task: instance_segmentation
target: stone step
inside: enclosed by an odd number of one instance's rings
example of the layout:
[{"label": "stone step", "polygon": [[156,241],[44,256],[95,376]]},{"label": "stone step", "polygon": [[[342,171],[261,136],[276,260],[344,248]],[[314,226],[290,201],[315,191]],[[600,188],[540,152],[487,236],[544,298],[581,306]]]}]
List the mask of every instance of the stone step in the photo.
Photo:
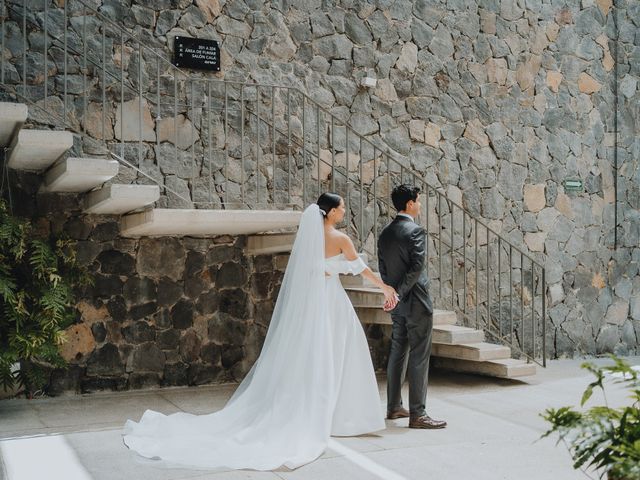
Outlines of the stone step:
[{"label": "stone step", "polygon": [[376,287],[354,286],[347,287],[344,287],[354,307],[361,307],[381,309],[384,303],[384,296],[381,290]]},{"label": "stone step", "polygon": [[278,231],[294,228],[298,226],[302,213],[294,211],[236,210],[175,209],[153,209],[143,212],[131,214],[121,218],[121,235],[127,237],[154,236],[200,236],[252,234]]},{"label": "stone step", "polygon": [[[345,286],[345,289],[354,307],[382,308],[384,301],[384,296],[382,292],[378,287],[370,286]],[[450,313],[455,316],[455,312]],[[457,320],[452,322],[452,323],[456,323]]]},{"label": "stone step", "polygon": [[478,361],[483,361],[499,359],[507,359],[511,357],[511,351],[509,347],[483,342],[476,342],[478,343],[458,344],[454,345],[442,343],[433,343],[432,356]]},{"label": "stone step", "polygon": [[249,255],[257,255],[290,252],[292,248],[295,238],[295,233],[278,233],[274,234],[268,234],[252,235],[248,237],[247,247],[246,250]]},{"label": "stone step", "polygon": [[514,378],[535,375],[537,371],[535,364],[521,360],[509,358],[484,361],[474,361],[449,358],[433,357],[430,364],[437,368],[459,372],[470,373],[495,377],[508,378]]},{"label": "stone step", "polygon": [[159,199],[160,191],[158,185],[127,185],[113,184],[88,193],[84,199],[84,209],[85,213],[96,214],[114,214],[119,215],[139,209],[154,203]]},{"label": "stone step", "polygon": [[46,169],[52,165],[68,150],[73,146],[73,136],[70,132],[62,131],[36,130],[20,130],[13,138],[8,155],[8,166],[13,169],[33,171],[41,171]]},{"label": "stone step", "polygon": [[8,102],[0,102],[0,147],[6,147],[10,145],[13,138],[17,134],[27,118],[28,114],[28,107],[24,104]]},{"label": "stone step", "polygon": [[[366,324],[377,324],[390,325],[392,324],[391,315],[380,308],[359,307],[355,307],[355,310],[361,323]],[[439,310],[435,310],[433,319],[434,323],[434,327],[441,325],[451,325],[456,323],[457,319],[455,312]]]},{"label": "stone step", "polygon": [[[370,280],[361,275],[340,275],[341,282],[343,287],[347,288],[354,287],[359,287],[376,288],[374,283]],[[376,277],[380,278],[380,272],[373,272]]]},{"label": "stone step", "polygon": [[461,326],[445,324],[447,325],[434,325],[433,332],[433,343],[454,344],[463,344],[483,342],[485,338],[483,331]]},{"label": "stone step", "polygon": [[47,171],[41,191],[46,192],[86,192],[101,185],[118,174],[119,164],[116,160],[110,160],[86,158],[68,158],[60,162]]}]

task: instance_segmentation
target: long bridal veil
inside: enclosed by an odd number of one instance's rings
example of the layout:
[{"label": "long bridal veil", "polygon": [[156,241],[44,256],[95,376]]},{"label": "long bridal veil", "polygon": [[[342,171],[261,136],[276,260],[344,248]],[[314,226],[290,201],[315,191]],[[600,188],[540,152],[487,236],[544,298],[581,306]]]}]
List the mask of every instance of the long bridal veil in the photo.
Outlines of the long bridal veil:
[{"label": "long bridal veil", "polygon": [[324,235],[322,217],[315,203],[304,211],[262,350],[258,359],[225,407],[217,412],[202,417],[181,412],[167,416],[153,411],[146,411],[139,423],[128,421],[125,427],[124,442],[133,450],[146,457],[160,459],[167,464],[200,468],[220,468],[270,470],[283,466],[295,468],[313,460],[322,454],[329,439],[335,400],[333,381],[331,334],[327,318],[324,252]]}]

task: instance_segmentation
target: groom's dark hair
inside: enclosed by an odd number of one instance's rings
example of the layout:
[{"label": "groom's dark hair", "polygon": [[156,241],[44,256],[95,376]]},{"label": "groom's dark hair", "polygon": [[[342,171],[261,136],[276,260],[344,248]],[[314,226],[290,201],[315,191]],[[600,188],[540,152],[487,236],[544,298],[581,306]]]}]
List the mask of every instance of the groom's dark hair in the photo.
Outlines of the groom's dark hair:
[{"label": "groom's dark hair", "polygon": [[418,187],[406,184],[402,184],[395,187],[391,194],[391,198],[394,206],[397,211],[402,211],[406,209],[406,204],[411,200],[415,202],[417,199],[420,192],[420,188]]}]

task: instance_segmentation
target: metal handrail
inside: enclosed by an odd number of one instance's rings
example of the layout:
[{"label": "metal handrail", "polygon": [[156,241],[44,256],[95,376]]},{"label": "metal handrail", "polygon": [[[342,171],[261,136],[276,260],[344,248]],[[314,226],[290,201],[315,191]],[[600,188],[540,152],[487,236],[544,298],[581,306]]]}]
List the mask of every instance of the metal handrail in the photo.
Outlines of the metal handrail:
[{"label": "metal handrail", "polygon": [[[332,190],[338,178],[346,178],[347,228],[354,230],[361,249],[375,256],[378,227],[378,210],[391,216],[390,188],[399,171],[400,183],[408,177],[411,183],[421,186],[426,194],[424,225],[439,254],[434,259],[438,266],[439,301],[444,301],[443,290],[446,274],[443,262],[448,257],[450,264],[451,307],[478,326],[503,341],[502,310],[502,294],[509,299],[509,334],[511,346],[530,359],[536,359],[536,296],[541,296],[539,316],[542,333],[541,344],[542,364],[546,364],[546,282],[544,266],[530,255],[473,214],[396,157],[384,144],[360,134],[299,88],[265,83],[203,78],[191,75],[169,62],[161,52],[144,44],[135,35],[83,0],[74,0],[82,12],[82,33],[69,27],[68,1],[64,3],[64,36],[50,40],[48,33],[48,1],[44,0],[44,108],[30,98],[27,83],[26,41],[27,5],[5,7],[6,0],[0,0],[0,51],[5,49],[5,12],[22,13],[23,52],[22,87],[6,84],[6,68],[4,55],[0,60],[0,87],[56,118],[60,116],[47,110],[48,88],[48,46],[54,45],[64,50],[64,109],[62,124],[86,137],[90,137],[79,117],[77,127],[67,116],[67,55],[77,56],[84,86],[83,115],[87,110],[86,85],[90,67],[95,68],[97,78],[102,80],[102,140],[110,154],[122,164],[155,183],[179,200],[197,205],[213,203],[189,198],[145,173],[139,166],[143,159],[144,144],[153,143],[143,138],[143,100],[156,109],[156,122],[160,121],[163,107],[173,106],[175,155],[178,159],[178,116],[184,114],[193,118],[194,109],[200,109],[208,121],[209,199],[213,182],[211,126],[213,113],[211,88],[215,84],[224,91],[224,112],[219,112],[224,128],[224,205],[241,204],[249,207],[261,205],[260,196],[261,124],[267,125],[272,134],[270,154],[273,162],[272,199],[276,204],[276,137],[285,138],[288,152],[287,187],[288,204],[292,204],[292,177],[301,173],[293,170],[292,163],[296,154],[302,157],[302,204],[306,203],[309,187],[307,159],[318,168],[317,189],[321,189],[320,165],[330,166]],[[121,121],[120,142],[104,140],[106,100],[105,82],[107,78],[120,83],[120,105],[124,111],[125,90],[137,99],[139,108],[137,148],[138,166],[126,159],[125,149],[133,141],[125,139],[123,117]],[[235,130],[240,136],[241,202],[229,202],[229,136]],[[256,201],[253,205],[246,197],[245,144],[246,125],[250,125],[251,119],[257,119],[256,135],[248,140],[256,150]],[[100,20],[102,27],[102,57],[87,51],[86,29],[88,13]],[[524,343],[525,313],[525,261],[530,265],[532,350],[527,352]],[[105,44],[107,26],[116,34],[112,41],[120,40],[120,69],[106,67]],[[514,344],[514,286],[513,271],[520,269],[520,282],[515,278],[515,287],[520,289],[520,324],[522,340],[520,345]],[[154,94],[149,84],[143,87],[142,61],[145,52],[156,62],[156,89]],[[276,124],[275,91],[286,92],[287,107],[284,128]],[[336,128],[344,128],[345,145],[344,149],[345,165],[335,165],[336,147],[334,136]],[[373,149],[373,180],[366,186],[363,179],[364,148]],[[129,61],[137,57],[137,78],[131,74],[125,79],[125,41],[134,43]],[[196,174],[195,129],[191,127],[191,182],[203,177],[203,173]],[[260,88],[271,92],[271,119],[260,113],[262,102]],[[462,300],[457,298],[454,258],[462,260]],[[330,134],[331,163],[321,157],[321,135]],[[359,146],[354,153],[358,156],[358,171],[353,177],[350,167],[350,138]],[[365,198],[373,201],[373,225],[365,231]],[[196,105],[193,85],[205,84],[206,100]],[[492,311],[492,289],[497,297],[499,329],[491,332],[496,316]],[[508,293],[501,287],[504,275],[502,260],[508,254]],[[360,205],[350,205],[350,186],[360,191]],[[293,117],[302,121],[301,137],[291,130]],[[201,125],[202,170],[205,166],[204,119]],[[462,223],[462,245],[455,241],[456,220]],[[436,214],[438,229],[435,233],[430,227],[430,209]],[[480,272],[485,276],[484,292],[486,301],[480,302]],[[379,181],[386,179],[387,195],[380,195],[377,189]],[[173,86],[173,91],[160,92],[163,79]],[[239,114],[240,126],[233,127],[229,115]],[[360,217],[360,225],[352,224],[352,206]],[[297,99],[298,117],[292,114],[291,97]],[[186,103],[178,95],[178,85],[182,81],[186,85],[183,93]],[[314,114],[316,132],[306,126]],[[229,108],[228,100],[241,103],[235,111]],[[244,95],[255,88],[255,100]],[[73,35],[81,39],[82,44],[76,48]],[[479,229],[485,236],[486,243],[480,244]],[[449,229],[450,241],[445,240],[443,232]],[[112,145],[120,145],[120,153],[113,152]],[[367,237],[373,237],[373,247],[367,244]],[[159,126],[155,143],[160,146]],[[480,258],[482,252],[486,255],[485,261]],[[383,164],[387,170],[380,174]],[[267,185],[267,204],[270,199]]]}]

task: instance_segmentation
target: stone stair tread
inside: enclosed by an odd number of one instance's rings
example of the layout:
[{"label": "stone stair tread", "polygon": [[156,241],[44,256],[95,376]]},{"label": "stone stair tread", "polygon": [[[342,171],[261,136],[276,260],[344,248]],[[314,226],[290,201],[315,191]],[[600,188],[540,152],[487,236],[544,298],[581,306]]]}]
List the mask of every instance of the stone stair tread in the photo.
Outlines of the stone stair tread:
[{"label": "stone stair tread", "polygon": [[25,104],[9,102],[0,102],[0,147],[5,147],[10,145],[12,139],[20,129],[26,120],[28,115],[28,109]]},{"label": "stone stair tread", "polygon": [[46,169],[52,165],[66,152],[73,146],[73,136],[70,132],[62,131],[38,130],[20,130],[13,138],[9,151],[7,164],[11,168],[20,170],[37,171],[41,171]]},{"label": "stone stair tread", "polygon": [[473,329],[473,328],[456,325],[450,324],[446,324],[448,325],[440,325],[436,327],[434,325],[434,329],[436,328],[442,331],[455,332],[476,332],[481,330]]},{"label": "stone stair tread", "polygon": [[345,287],[345,290],[359,292],[377,294],[383,295],[381,289],[377,287],[373,286],[348,286],[350,287]]},{"label": "stone stair tread", "polygon": [[260,210],[216,210],[194,209],[163,209],[158,208],[127,215],[121,219],[121,234],[126,237],[153,236],[190,236],[235,235],[280,231],[298,226],[302,213],[298,211]]},{"label": "stone stair tread", "polygon": [[281,233],[262,234],[250,235],[247,240],[247,245],[246,250],[249,255],[257,255],[290,252],[292,248],[295,238],[295,233],[291,232]]},{"label": "stone stair tread", "polygon": [[[366,307],[354,306],[356,312],[362,324],[375,324],[392,325],[391,315],[378,306],[374,307]],[[458,320],[454,312],[439,310],[435,310],[433,319],[434,323],[434,327],[442,325],[453,324]]]},{"label": "stone stair tread", "polygon": [[434,325],[433,330],[433,342],[436,343],[457,344],[461,344],[484,341],[484,331],[456,325],[445,324],[443,325]]},{"label": "stone stair tread", "polygon": [[85,213],[96,214],[122,214],[142,208],[155,202],[159,199],[160,193],[159,186],[155,185],[140,185],[134,184],[130,185],[112,184],[90,192],[84,197],[84,209]]},{"label": "stone stair tread", "polygon": [[510,348],[505,346],[483,342],[456,344],[452,344],[438,343],[434,342],[433,345],[432,355],[437,357],[456,358],[467,360],[483,361],[499,359],[511,358],[511,352]]},{"label": "stone stair tread", "polygon": [[117,175],[119,168],[119,164],[116,160],[111,160],[88,158],[80,158],[70,157],[55,165],[47,171],[41,191],[48,192],[86,192],[103,184]]},{"label": "stone stair tread", "polygon": [[537,367],[534,363],[512,358],[496,359],[484,361],[477,361],[437,357],[433,359],[433,363],[434,367],[455,371],[504,378],[515,378],[535,375],[537,371]]},{"label": "stone stair tread", "polygon": [[[340,275],[340,279],[342,284],[345,289],[350,288],[364,287],[371,288],[376,288],[374,283],[370,280],[361,275]],[[380,273],[374,271],[373,273],[376,277],[380,278]]]}]

